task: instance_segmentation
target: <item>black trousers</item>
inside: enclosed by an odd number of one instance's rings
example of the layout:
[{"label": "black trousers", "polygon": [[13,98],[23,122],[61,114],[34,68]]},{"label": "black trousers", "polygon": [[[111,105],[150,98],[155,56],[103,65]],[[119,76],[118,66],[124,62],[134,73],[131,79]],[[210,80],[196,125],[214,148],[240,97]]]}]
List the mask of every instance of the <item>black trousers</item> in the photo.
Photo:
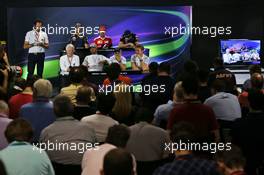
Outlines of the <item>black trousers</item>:
[{"label": "black trousers", "polygon": [[29,53],[28,56],[28,77],[32,77],[34,73],[35,67],[37,64],[37,74],[41,79],[42,77],[44,67],[45,53]]}]

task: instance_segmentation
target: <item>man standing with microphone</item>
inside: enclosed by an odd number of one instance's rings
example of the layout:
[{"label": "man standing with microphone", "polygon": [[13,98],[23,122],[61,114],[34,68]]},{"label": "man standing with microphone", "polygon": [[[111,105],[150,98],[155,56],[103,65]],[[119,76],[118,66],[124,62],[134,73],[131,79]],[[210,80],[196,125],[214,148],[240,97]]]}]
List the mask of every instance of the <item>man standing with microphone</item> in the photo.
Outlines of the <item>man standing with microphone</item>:
[{"label": "man standing with microphone", "polygon": [[35,20],[33,30],[27,32],[26,37],[25,35],[24,49],[29,49],[28,52],[29,53],[28,56],[28,77],[32,77],[34,73],[35,67],[36,63],[37,65],[37,75],[40,77],[42,77],[44,65],[45,55],[45,48],[46,50],[49,46],[49,43],[47,34],[43,31],[41,30],[43,22],[40,20]]}]

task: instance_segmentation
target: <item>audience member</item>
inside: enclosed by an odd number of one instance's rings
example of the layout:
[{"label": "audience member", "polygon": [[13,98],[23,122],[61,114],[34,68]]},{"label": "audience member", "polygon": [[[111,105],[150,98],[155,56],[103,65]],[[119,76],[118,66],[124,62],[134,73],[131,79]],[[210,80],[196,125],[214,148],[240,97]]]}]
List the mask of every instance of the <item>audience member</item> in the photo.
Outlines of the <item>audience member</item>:
[{"label": "audience member", "polygon": [[174,105],[179,105],[183,103],[184,101],[183,93],[182,82],[180,81],[175,84],[173,96],[173,101],[169,100],[166,104],[161,104],[163,105],[158,106],[154,114],[154,118],[153,123],[157,126],[162,127],[160,128],[166,129],[167,125],[168,119],[170,115],[171,110],[176,106]]},{"label": "audience member", "polygon": [[219,140],[219,136],[218,125],[216,118],[213,111],[210,107],[200,103],[198,99],[198,94],[197,96],[199,85],[198,87],[198,82],[197,78],[190,75],[191,76],[187,76],[183,79],[182,86],[183,87],[185,103],[184,104],[175,106],[173,110],[171,111],[167,127],[168,131],[169,129],[170,131],[175,123],[183,121],[191,123],[194,126],[197,133],[201,139],[206,139],[206,140],[211,137],[209,136],[214,136],[215,140]]},{"label": "audience member", "polygon": [[214,71],[210,73],[208,81],[208,85],[211,86],[212,86],[213,82],[217,79],[223,80],[225,82],[226,88],[226,92],[232,93],[233,94],[237,94],[236,89],[236,79],[234,74],[230,71],[226,69],[225,70],[223,59],[218,57],[216,58],[215,58],[213,63],[214,69]]},{"label": "audience member", "polygon": [[[56,121],[51,124],[44,129],[41,134],[40,140],[42,143],[46,143],[47,146],[49,143],[56,144],[63,144],[63,148],[59,147],[56,149],[48,149],[47,152],[52,162],[55,162],[60,164],[73,165],[80,165],[82,160],[83,154],[88,148],[92,148],[96,143],[96,138],[94,130],[83,123],[77,120],[72,117],[74,106],[71,101],[69,97],[60,95],[55,98],[54,103],[54,112],[56,116]],[[72,150],[74,144],[76,149]]]},{"label": "audience member", "polygon": [[53,105],[50,99],[52,92],[52,85],[49,80],[39,79],[33,85],[33,102],[31,103],[26,104],[22,106],[20,112],[20,116],[26,120],[32,125],[34,132],[33,142],[38,142],[41,131],[55,120],[55,115],[53,111]]},{"label": "audience member", "polygon": [[19,175],[17,174],[34,175],[38,174],[45,175],[55,175],[52,165],[48,156],[44,150],[41,150],[37,147],[30,144],[33,134],[33,130],[29,123],[23,119],[18,119],[13,120],[15,121],[10,122],[5,131],[6,138],[10,144],[5,149],[0,152],[0,159],[3,163],[6,169],[7,175]]},{"label": "audience member", "polygon": [[124,84],[120,84],[116,86],[114,93],[114,95],[116,99],[116,101],[112,111],[113,113],[113,118],[119,122],[125,124],[129,126],[134,124],[135,121],[134,116],[136,108],[132,104],[132,95],[130,91],[129,93],[128,87]]},{"label": "audience member", "polygon": [[151,161],[162,160],[162,159],[167,157],[169,153],[165,151],[165,143],[169,143],[170,141],[168,133],[164,130],[160,128],[150,124],[152,122],[153,118],[153,114],[150,110],[145,108],[141,108],[136,115],[136,121],[139,122],[134,125],[130,126],[131,134],[127,144],[126,149],[128,151],[134,155],[137,161]]},{"label": "audience member", "polygon": [[12,120],[8,118],[9,114],[9,110],[8,106],[5,101],[0,100],[0,150],[4,149],[8,144],[8,143],[5,137],[4,133],[7,126]]},{"label": "audience member", "polygon": [[95,114],[88,116],[82,118],[81,121],[92,128],[94,128],[98,142],[105,142],[105,141],[109,127],[110,127],[119,123],[110,116],[116,100],[113,94],[104,94],[102,93],[98,95],[97,100],[97,110],[96,114]]},{"label": "audience member", "polygon": [[233,127],[232,132],[233,143],[239,146],[242,150],[247,160],[247,164],[246,169],[248,174],[252,175],[256,174],[257,169],[263,165],[263,160],[264,154],[263,149],[264,145],[263,140],[264,138],[262,134],[264,131],[263,125],[264,121],[264,114],[263,110],[264,104],[264,97],[263,93],[259,90],[255,89],[250,89],[248,93],[249,107],[249,113],[244,117],[239,120],[237,120]]},{"label": "audience member", "polygon": [[10,118],[14,119],[19,117],[20,110],[23,105],[30,103],[33,101],[33,85],[38,79],[38,77],[36,76],[29,76],[26,81],[25,83],[25,87],[22,92],[15,95],[10,98],[8,104],[9,104],[10,114]]},{"label": "audience member", "polygon": [[176,82],[181,81],[184,79],[184,77],[192,75],[190,76],[197,76],[198,74],[199,68],[196,62],[192,60],[188,60],[184,63],[182,72],[178,75],[176,80],[178,81]]},{"label": "audience member", "polygon": [[172,100],[173,89],[175,84],[175,80],[170,76],[170,64],[163,62],[162,64],[161,62],[158,68],[158,76],[148,80],[144,82],[142,82],[142,86],[147,86],[154,87],[154,86],[158,87],[162,87],[164,88],[164,92],[163,90],[160,90],[160,92],[150,92],[150,94],[146,94],[143,92],[142,96],[143,106],[147,106],[152,109],[155,110],[159,105],[167,103],[170,100]]},{"label": "audience member", "polygon": [[83,87],[78,88],[76,97],[77,103],[74,108],[74,110],[73,117],[78,120],[81,120],[83,117],[97,113],[96,112],[96,108],[92,106],[91,107],[91,102],[95,95],[94,96],[94,92],[92,88],[87,86],[83,86]]},{"label": "audience member", "polygon": [[114,83],[116,84],[123,83],[129,85],[130,85],[132,81],[129,77],[121,75],[120,76],[121,69],[119,64],[117,63],[113,63],[108,67],[107,74],[107,78],[103,81],[103,85],[113,85]]},{"label": "audience member", "polygon": [[[262,75],[258,73],[253,73],[255,74],[251,75],[251,83],[252,89],[256,89],[262,91],[263,94],[264,92],[263,86],[264,80],[264,79]],[[248,96],[248,92],[246,91],[244,91],[239,95],[238,100],[239,98],[239,102],[242,108],[247,108],[249,107]]]},{"label": "audience member", "polygon": [[198,98],[203,104],[205,100],[211,96],[211,90],[209,86],[208,85],[208,81],[209,73],[208,71],[200,70],[198,72],[199,87],[198,94]]},{"label": "audience member", "polygon": [[81,83],[84,77],[84,72],[82,68],[78,67],[72,67],[69,73],[70,85],[66,87],[62,88],[60,93],[69,97],[74,104],[76,104],[76,96],[78,88],[79,88],[83,85]]},{"label": "audience member", "polygon": [[108,132],[105,143],[99,146],[97,150],[87,150],[85,153],[83,157],[82,164],[82,175],[100,175],[100,171],[103,167],[103,161],[104,157],[109,151],[114,149],[117,148],[125,148],[126,145],[130,135],[130,130],[124,125],[114,125],[108,129]]},{"label": "audience member", "polygon": [[[254,73],[258,73],[261,74],[261,66],[256,64],[257,65],[250,65],[249,68],[250,78],[246,80],[245,81],[243,84],[242,90],[243,89],[245,91],[247,91],[252,88],[251,79],[251,78]],[[264,84],[263,82],[263,87],[262,87],[264,90]]]},{"label": "audience member", "polygon": [[[183,147],[180,149],[178,148],[174,153],[176,157],[175,156],[175,160],[171,163],[167,163],[161,167],[157,168],[153,175],[188,175],[192,174],[211,175],[220,175],[220,174],[217,169],[217,165],[216,162],[196,157],[193,153],[191,149],[187,149],[190,147]],[[183,122],[176,123],[172,130],[170,135],[173,143],[177,143],[179,145],[180,143],[185,144],[195,143],[197,141],[195,129],[191,124]]]},{"label": "audience member", "polygon": [[[231,145],[232,149],[230,150],[220,151],[216,153],[215,158],[221,171],[223,174],[224,175],[246,175],[246,171],[245,173],[244,168],[246,162],[245,158],[244,158],[241,150],[237,146],[233,145]],[[252,175],[254,174],[249,174]]]},{"label": "audience member", "polygon": [[211,87],[213,96],[209,97],[204,103],[204,104],[209,106],[212,108],[217,119],[221,121],[233,121],[239,118],[241,118],[241,110],[237,96],[233,95],[234,94],[226,93],[225,90],[225,82],[222,81],[224,80],[215,80],[212,86]]},{"label": "audience member", "polygon": [[152,79],[157,77],[158,75],[158,70],[159,64],[156,62],[151,62],[149,65],[149,73],[145,76],[144,77],[142,80],[142,84],[147,84],[144,82],[148,82],[149,80],[153,80]]},{"label": "audience member", "polygon": [[105,155],[103,164],[103,168],[101,171],[101,175],[135,175],[136,173],[133,169],[133,160],[132,155],[125,151],[125,150],[116,148],[110,151]]}]

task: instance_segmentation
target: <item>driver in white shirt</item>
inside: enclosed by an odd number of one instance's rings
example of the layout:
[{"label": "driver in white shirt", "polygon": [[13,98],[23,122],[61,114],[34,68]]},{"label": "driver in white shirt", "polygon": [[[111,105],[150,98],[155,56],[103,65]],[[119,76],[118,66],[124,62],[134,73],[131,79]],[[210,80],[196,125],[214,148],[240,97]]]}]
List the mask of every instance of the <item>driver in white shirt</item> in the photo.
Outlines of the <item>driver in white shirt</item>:
[{"label": "driver in white shirt", "polygon": [[80,66],[80,61],[79,56],[78,56],[74,54],[75,48],[73,44],[67,44],[66,49],[66,55],[61,56],[60,59],[60,71],[61,83],[61,87],[64,87],[69,85],[70,84],[69,79],[69,73],[72,67],[76,67]]},{"label": "driver in white shirt", "polygon": [[98,71],[103,71],[103,68],[104,64],[110,64],[111,61],[106,57],[102,55],[98,54],[97,53],[97,48],[95,44],[91,44],[90,47],[90,49],[91,55],[86,56],[82,64],[82,65],[87,67],[89,72]]}]

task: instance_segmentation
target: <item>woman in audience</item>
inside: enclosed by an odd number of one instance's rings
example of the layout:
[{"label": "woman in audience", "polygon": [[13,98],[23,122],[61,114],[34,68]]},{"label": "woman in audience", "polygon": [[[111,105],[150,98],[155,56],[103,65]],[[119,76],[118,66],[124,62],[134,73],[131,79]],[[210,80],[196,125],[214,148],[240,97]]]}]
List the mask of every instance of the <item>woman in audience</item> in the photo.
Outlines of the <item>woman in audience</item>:
[{"label": "woman in audience", "polygon": [[135,107],[132,106],[132,95],[128,88],[125,84],[119,84],[115,89],[114,94],[116,101],[112,111],[113,113],[113,118],[119,122],[119,123],[123,123],[129,126],[134,124],[134,121]]}]

